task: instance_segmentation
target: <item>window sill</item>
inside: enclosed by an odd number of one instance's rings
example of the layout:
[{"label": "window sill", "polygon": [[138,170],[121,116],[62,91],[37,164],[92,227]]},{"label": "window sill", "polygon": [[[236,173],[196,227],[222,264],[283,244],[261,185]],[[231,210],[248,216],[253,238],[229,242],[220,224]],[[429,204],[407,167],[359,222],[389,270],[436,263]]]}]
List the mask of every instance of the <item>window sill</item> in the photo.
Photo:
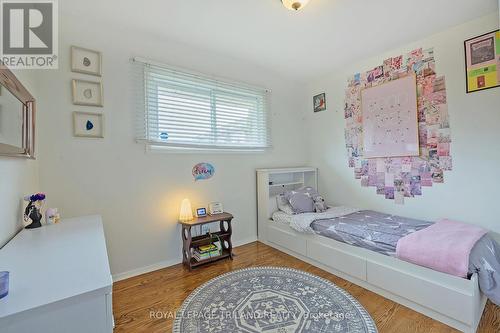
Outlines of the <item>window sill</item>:
[{"label": "window sill", "polygon": [[211,148],[197,148],[179,147],[175,147],[156,145],[146,145],[146,153],[156,153],[179,154],[260,154],[268,152],[272,148],[239,149],[233,149]]}]

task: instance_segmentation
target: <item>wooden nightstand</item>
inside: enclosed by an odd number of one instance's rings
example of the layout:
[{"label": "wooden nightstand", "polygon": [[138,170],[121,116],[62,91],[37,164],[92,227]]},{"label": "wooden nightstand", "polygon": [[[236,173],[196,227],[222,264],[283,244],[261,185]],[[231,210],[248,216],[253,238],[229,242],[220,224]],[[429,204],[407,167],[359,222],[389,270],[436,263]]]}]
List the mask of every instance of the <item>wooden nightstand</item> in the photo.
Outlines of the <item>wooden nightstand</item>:
[{"label": "wooden nightstand", "polygon": [[[184,222],[179,222],[182,226],[181,236],[183,241],[183,264],[187,266],[190,270],[195,267],[225,258],[233,259],[231,236],[232,234],[232,230],[231,223],[233,218],[232,214],[225,212],[221,214],[211,215],[204,217],[195,217],[192,221]],[[198,246],[207,245],[219,240],[222,247],[221,254],[204,260],[198,261],[192,256],[192,249]],[[220,221],[220,230],[217,232],[211,233],[212,237],[208,235],[204,235],[192,237],[191,228],[194,226],[199,226]]]}]

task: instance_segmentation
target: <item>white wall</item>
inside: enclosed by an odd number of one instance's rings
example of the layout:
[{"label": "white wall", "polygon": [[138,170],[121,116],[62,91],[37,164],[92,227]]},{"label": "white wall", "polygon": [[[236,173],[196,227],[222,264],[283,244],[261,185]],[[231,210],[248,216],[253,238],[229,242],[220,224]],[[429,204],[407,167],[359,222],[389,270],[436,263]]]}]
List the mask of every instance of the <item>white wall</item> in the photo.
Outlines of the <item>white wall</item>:
[{"label": "white wall", "polygon": [[[320,168],[320,189],[330,201],[421,218],[437,218],[443,216],[479,224],[499,232],[498,220],[500,213],[497,195],[500,179],[496,172],[500,163],[500,150],[494,147],[500,139],[498,132],[500,88],[466,95],[464,77],[463,40],[495,29],[498,25],[497,13],[345,68],[309,84],[307,89],[266,69],[220,55],[199,50],[177,43],[100,22],[87,20],[63,14],[60,21],[60,70],[41,72],[37,82],[39,86],[39,143],[40,189],[48,193],[48,206],[58,207],[64,217],[98,213],[103,215],[112,272],[118,276],[180,262],[181,256],[180,230],[176,223],[180,201],[189,196],[194,206],[206,206],[209,201],[222,201],[227,211],[235,214],[234,239],[237,244],[256,239],[256,189],[254,168],[311,164]],[[446,74],[453,143],[454,171],[446,173],[445,183],[424,189],[423,197],[406,200],[405,206],[399,206],[375,194],[373,188],[362,188],[347,165],[344,140],[343,100],[347,77],[355,72],[372,68],[388,57],[406,52],[416,47],[435,47],[439,75]],[[132,95],[133,83],[129,58],[140,56],[201,72],[263,86],[272,90],[271,102],[274,150],[263,154],[181,154],[145,153],[143,146],[134,142],[135,110]],[[71,44],[103,51],[104,108],[81,107],[72,105],[70,83],[72,78],[98,79],[93,77],[70,72],[69,51]],[[104,112],[106,118],[105,139],[86,139],[72,137],[72,111]],[[196,163],[205,161],[216,165],[216,175],[212,180],[194,183],[190,169]],[[313,114],[310,107],[312,94],[327,91],[329,111]],[[306,108],[307,114],[299,113]]]},{"label": "white wall", "polygon": [[23,226],[23,217],[22,219],[23,205],[22,198],[28,194],[37,191],[38,187],[38,182],[36,165],[36,161],[16,158],[0,157],[0,200],[1,204],[0,215],[0,248],[15,235]]},{"label": "white wall", "polygon": [[0,142],[4,144],[12,145],[17,147],[21,147],[23,143],[22,127],[23,121],[23,114],[21,105],[22,105],[16,97],[4,88],[3,88],[0,95]]},{"label": "white wall", "polygon": [[[330,201],[351,206],[377,210],[411,217],[431,219],[446,217],[477,224],[500,233],[500,206],[499,202],[500,180],[500,150],[497,146],[500,142],[500,88],[492,89],[469,94],[465,93],[465,79],[463,42],[467,39],[493,30],[498,28],[498,12],[387,52],[376,57],[347,66],[330,75],[309,84],[306,97],[309,104],[314,94],[326,91],[328,110],[314,115],[309,108],[305,116],[309,134],[309,156],[310,164],[319,167],[320,172],[319,177],[320,189]],[[419,47],[435,47],[437,74],[446,76],[446,81],[452,136],[452,151],[454,170],[445,174],[445,184],[436,184],[431,188],[423,188],[423,196],[406,199],[404,206],[398,206],[394,202],[376,194],[374,187],[362,188],[359,180],[355,180],[353,169],[347,167],[347,161],[344,136],[345,123],[343,110],[344,94],[347,84],[347,78],[355,73],[368,70],[382,63],[384,59],[405,53]]]},{"label": "white wall", "polygon": [[[0,157],[0,248],[17,233],[23,226],[23,203],[22,198],[26,195],[38,191],[38,176],[37,161],[20,158]],[[32,94],[37,99],[37,92],[34,77],[35,72],[27,70],[18,70],[12,72],[18,77],[21,82]],[[3,87],[2,95],[10,93]],[[12,111],[4,108],[3,112],[7,112]]]},{"label": "white wall", "polygon": [[[194,207],[205,206],[211,201],[222,201],[226,210],[234,214],[234,242],[241,243],[256,240],[256,188],[255,167],[302,166],[305,161],[305,147],[301,135],[303,128],[300,115],[302,88],[268,70],[216,54],[208,53],[155,37],[97,22],[91,22],[63,14],[60,21],[60,69],[56,71],[42,71],[39,80],[41,91],[40,108],[45,113],[40,119],[40,176],[41,188],[47,193],[49,206],[60,208],[63,217],[98,213],[103,215],[112,272],[116,275],[150,265],[165,265],[181,262],[180,228],[176,224],[181,200],[185,197],[191,198]],[[134,56],[141,56],[204,73],[230,78],[271,89],[272,131],[274,149],[268,153],[256,154],[182,154],[144,153],[144,146],[134,142],[136,112],[131,92],[133,84],[129,59]],[[99,79],[94,77],[70,72],[69,54],[71,44],[98,50],[103,53],[104,108],[79,107],[71,104],[70,80],[74,78]],[[72,111],[104,112],[106,118],[105,139],[76,138],[72,136]],[[190,171],[195,163],[211,162],[216,167],[216,173],[212,180],[194,182]]]}]

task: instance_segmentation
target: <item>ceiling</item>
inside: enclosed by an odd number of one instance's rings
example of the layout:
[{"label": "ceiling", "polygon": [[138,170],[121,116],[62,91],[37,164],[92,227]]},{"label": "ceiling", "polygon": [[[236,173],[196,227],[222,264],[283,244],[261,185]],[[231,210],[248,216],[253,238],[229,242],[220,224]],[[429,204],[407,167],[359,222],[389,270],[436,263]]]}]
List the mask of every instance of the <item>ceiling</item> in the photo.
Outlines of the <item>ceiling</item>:
[{"label": "ceiling", "polygon": [[339,67],[345,64],[368,57],[450,27],[499,10],[497,0],[311,0],[306,8],[298,12],[287,11],[278,0],[150,0],[146,1],[128,0],[73,0],[60,3],[62,14],[69,13],[84,17],[93,17],[119,26],[126,27],[209,51],[215,52],[256,64],[297,80],[306,80]]}]

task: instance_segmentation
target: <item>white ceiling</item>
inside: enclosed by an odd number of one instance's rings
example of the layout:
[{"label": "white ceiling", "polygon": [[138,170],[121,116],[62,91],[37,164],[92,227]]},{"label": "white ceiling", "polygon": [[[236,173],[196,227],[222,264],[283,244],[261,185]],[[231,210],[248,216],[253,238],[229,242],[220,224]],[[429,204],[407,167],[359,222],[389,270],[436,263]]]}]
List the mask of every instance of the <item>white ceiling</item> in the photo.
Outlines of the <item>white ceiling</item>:
[{"label": "white ceiling", "polygon": [[260,65],[297,80],[305,80],[353,61],[365,58],[444,29],[493,12],[499,8],[496,0],[312,0],[302,11],[292,12],[285,9],[278,0],[87,0],[59,1],[62,14],[71,13],[83,17],[93,17],[115,25],[127,27],[193,46],[197,48],[215,52]]}]

